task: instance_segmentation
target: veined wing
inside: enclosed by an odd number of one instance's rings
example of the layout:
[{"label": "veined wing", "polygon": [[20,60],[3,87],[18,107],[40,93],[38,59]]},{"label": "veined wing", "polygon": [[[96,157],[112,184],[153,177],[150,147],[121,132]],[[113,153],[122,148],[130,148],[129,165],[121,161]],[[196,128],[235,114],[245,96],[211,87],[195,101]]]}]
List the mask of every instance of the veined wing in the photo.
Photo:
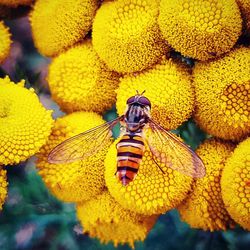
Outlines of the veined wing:
[{"label": "veined wing", "polygon": [[186,145],[177,137],[171,133],[166,130],[154,121],[151,119],[149,119],[149,125],[150,131],[149,136],[147,139],[151,153],[152,153],[155,161],[159,166],[165,165],[165,167],[169,167],[182,173],[186,175],[198,178],[204,177],[206,173],[204,164],[200,158],[190,147]]},{"label": "veined wing", "polygon": [[108,140],[112,137],[112,128],[119,122],[123,119],[123,115],[111,121],[105,123],[99,126],[93,128],[82,133],[72,137],[64,141],[58,145],[49,153],[48,158],[48,163],[68,163],[88,157],[92,155],[103,148]]}]

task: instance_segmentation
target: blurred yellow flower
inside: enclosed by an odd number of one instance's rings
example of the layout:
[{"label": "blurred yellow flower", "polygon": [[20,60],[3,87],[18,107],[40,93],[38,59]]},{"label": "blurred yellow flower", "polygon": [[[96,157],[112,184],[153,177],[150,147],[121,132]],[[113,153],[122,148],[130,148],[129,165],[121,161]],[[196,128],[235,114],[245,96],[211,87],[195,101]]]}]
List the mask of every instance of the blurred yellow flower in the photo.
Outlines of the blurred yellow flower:
[{"label": "blurred yellow flower", "polygon": [[0,4],[7,5],[5,6],[15,7],[19,5],[29,5],[35,0],[0,0]]},{"label": "blurred yellow flower", "polygon": [[164,213],[180,204],[181,201],[185,198],[191,187],[192,178],[182,174],[176,171],[161,165],[161,167],[165,174],[163,174],[159,167],[155,164],[150,151],[147,146],[146,146],[142,161],[140,164],[139,170],[135,179],[126,186],[123,186],[122,184],[115,175],[117,168],[117,153],[116,144],[118,143],[119,139],[113,143],[108,152],[105,161],[105,176],[106,184],[111,194],[124,208],[129,209],[138,213],[147,215]]},{"label": "blurred yellow flower", "polygon": [[57,119],[53,128],[47,144],[43,146],[39,153],[37,165],[39,172],[48,188],[52,191],[52,193],[60,199],[67,202],[77,202],[87,200],[102,192],[105,187],[104,174],[104,160],[106,155],[107,149],[111,143],[106,145],[103,149],[91,156],[81,161],[76,161],[72,163],[62,164],[49,164],[47,157],[50,151],[61,142],[77,134],[104,123],[104,120],[97,113],[80,112],[76,112]]},{"label": "blurred yellow flower", "polygon": [[242,23],[240,12],[235,0],[212,0],[208,1],[200,0],[185,0],[181,1],[177,0],[162,0],[160,4],[159,26],[163,35],[169,44],[176,50],[182,53],[183,55],[201,60],[207,60],[220,55],[228,51],[233,47],[241,33]]},{"label": "blurred yellow flower", "polygon": [[6,173],[8,172],[1,167],[3,166],[0,166],[0,212],[2,209],[2,207],[4,203],[7,196],[7,187],[8,185]]},{"label": "blurred yellow flower", "polygon": [[248,0],[236,0],[237,3],[240,9],[243,21],[243,30],[242,28],[243,33],[245,33],[249,35],[250,35],[250,1]]},{"label": "blurred yellow flower", "polygon": [[250,138],[248,138],[240,143],[235,150],[231,156],[227,161],[224,169],[222,175],[221,184],[222,194],[223,200],[228,211],[231,217],[245,229],[250,230]]},{"label": "blurred yellow flower", "polygon": [[39,151],[39,150],[45,143],[50,133],[53,122],[51,115],[51,111],[47,110],[43,107],[33,89],[29,89],[24,88],[24,80],[16,84],[10,81],[9,77],[5,77],[4,79],[0,78],[0,164],[6,165],[9,164],[15,164],[25,160]]},{"label": "blurred yellow flower", "polygon": [[118,87],[119,79],[119,75],[116,73],[108,70],[105,66],[99,59],[96,53],[94,52],[90,41],[87,41],[82,44],[70,49],[66,52],[61,54],[53,60],[49,68],[48,81],[51,91],[53,99],[60,105],[61,109],[67,112],[71,112],[80,110],[97,112],[101,113],[112,107],[116,99],[116,95],[115,91]]},{"label": "blurred yellow flower", "polygon": [[97,237],[101,242],[106,243],[112,241],[115,245],[128,243],[133,249],[135,241],[143,241],[155,223],[158,217],[157,215],[148,216],[144,216],[128,210],[123,209],[110,195],[107,191],[106,191],[94,199],[92,199],[84,203],[77,203],[77,214],[78,218],[83,226],[84,232],[89,234],[92,237]]},{"label": "blurred yellow flower", "polygon": [[132,74],[124,76],[121,80],[120,85],[117,91],[117,110],[120,115],[124,113],[126,106],[126,102],[128,98],[135,95],[137,89],[140,93],[145,90],[145,96],[151,101],[152,107],[152,118],[158,122],[164,127],[168,129],[173,129],[179,126],[191,116],[194,104],[194,91],[191,82],[190,76],[187,70],[182,65],[174,63],[171,59],[163,59],[160,64],[155,65],[152,69],[136,74],[137,75]]},{"label": "blurred yellow flower", "polygon": [[159,60],[169,49],[161,35],[157,24],[158,10],[158,0],[119,0],[117,1],[103,3],[97,13],[93,23],[93,45],[99,56],[107,65],[111,69],[122,73],[140,71],[151,66]]},{"label": "blurred yellow flower", "polygon": [[213,139],[209,139],[199,146],[196,152],[200,156],[204,163],[206,168],[206,176],[195,180],[192,186],[192,190],[189,195],[179,207],[178,209],[183,220],[188,223],[191,227],[211,231],[224,229],[224,230],[233,225],[233,221],[228,214],[225,208],[222,200],[220,184],[221,174],[224,168],[226,160],[232,152],[234,147],[232,144]]},{"label": "blurred yellow flower", "polygon": [[73,1],[63,0],[36,0],[33,11],[31,12],[30,19],[33,37],[35,45],[42,54],[46,56],[55,56],[79,41],[87,34],[91,27],[95,12],[98,6],[98,0],[84,0],[86,1],[78,0]]},{"label": "blurred yellow flower", "polygon": [[215,61],[203,63],[199,63],[195,66],[193,74],[196,93],[196,105],[195,118],[199,126],[207,132],[213,135],[224,139],[239,140],[245,136],[250,132],[250,76],[249,72],[250,64],[250,48],[243,48],[243,47],[234,50],[226,56]]},{"label": "blurred yellow flower", "polygon": [[6,27],[2,21],[0,21],[0,63],[4,61],[4,59],[8,56],[10,49],[11,42],[10,35],[8,28]]}]

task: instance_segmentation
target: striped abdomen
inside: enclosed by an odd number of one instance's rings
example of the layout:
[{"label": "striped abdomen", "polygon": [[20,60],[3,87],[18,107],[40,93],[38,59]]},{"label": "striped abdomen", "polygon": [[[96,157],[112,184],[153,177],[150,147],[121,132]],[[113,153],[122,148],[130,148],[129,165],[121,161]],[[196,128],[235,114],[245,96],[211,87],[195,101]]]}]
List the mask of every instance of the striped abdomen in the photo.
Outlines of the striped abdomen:
[{"label": "striped abdomen", "polygon": [[139,165],[142,159],[143,154],[144,150],[144,141],[141,135],[141,133],[126,133],[117,144],[117,172],[116,174],[118,178],[122,183],[124,185],[126,185],[134,179],[138,171]]}]

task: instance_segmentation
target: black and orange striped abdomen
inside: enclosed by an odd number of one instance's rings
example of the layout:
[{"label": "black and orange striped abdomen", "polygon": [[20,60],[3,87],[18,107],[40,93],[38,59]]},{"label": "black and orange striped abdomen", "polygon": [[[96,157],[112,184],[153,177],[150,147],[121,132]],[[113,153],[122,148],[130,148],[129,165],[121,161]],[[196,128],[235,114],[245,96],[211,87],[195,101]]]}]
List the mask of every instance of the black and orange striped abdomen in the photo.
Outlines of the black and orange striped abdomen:
[{"label": "black and orange striped abdomen", "polygon": [[136,133],[126,133],[117,144],[117,170],[116,174],[118,178],[122,183],[124,185],[126,185],[134,179],[138,171],[140,163],[141,162],[144,151],[144,141],[141,135],[142,134],[138,132]]}]

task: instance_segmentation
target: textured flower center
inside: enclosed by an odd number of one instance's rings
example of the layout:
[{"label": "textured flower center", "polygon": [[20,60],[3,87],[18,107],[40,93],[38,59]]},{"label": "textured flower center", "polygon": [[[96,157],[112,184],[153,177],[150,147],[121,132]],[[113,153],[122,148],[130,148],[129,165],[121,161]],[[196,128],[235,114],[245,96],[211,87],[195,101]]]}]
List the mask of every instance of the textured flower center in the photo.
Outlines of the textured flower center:
[{"label": "textured flower center", "polygon": [[0,96],[0,118],[6,118],[8,116],[10,107],[8,106],[10,105],[6,105],[3,97],[1,98]]}]

